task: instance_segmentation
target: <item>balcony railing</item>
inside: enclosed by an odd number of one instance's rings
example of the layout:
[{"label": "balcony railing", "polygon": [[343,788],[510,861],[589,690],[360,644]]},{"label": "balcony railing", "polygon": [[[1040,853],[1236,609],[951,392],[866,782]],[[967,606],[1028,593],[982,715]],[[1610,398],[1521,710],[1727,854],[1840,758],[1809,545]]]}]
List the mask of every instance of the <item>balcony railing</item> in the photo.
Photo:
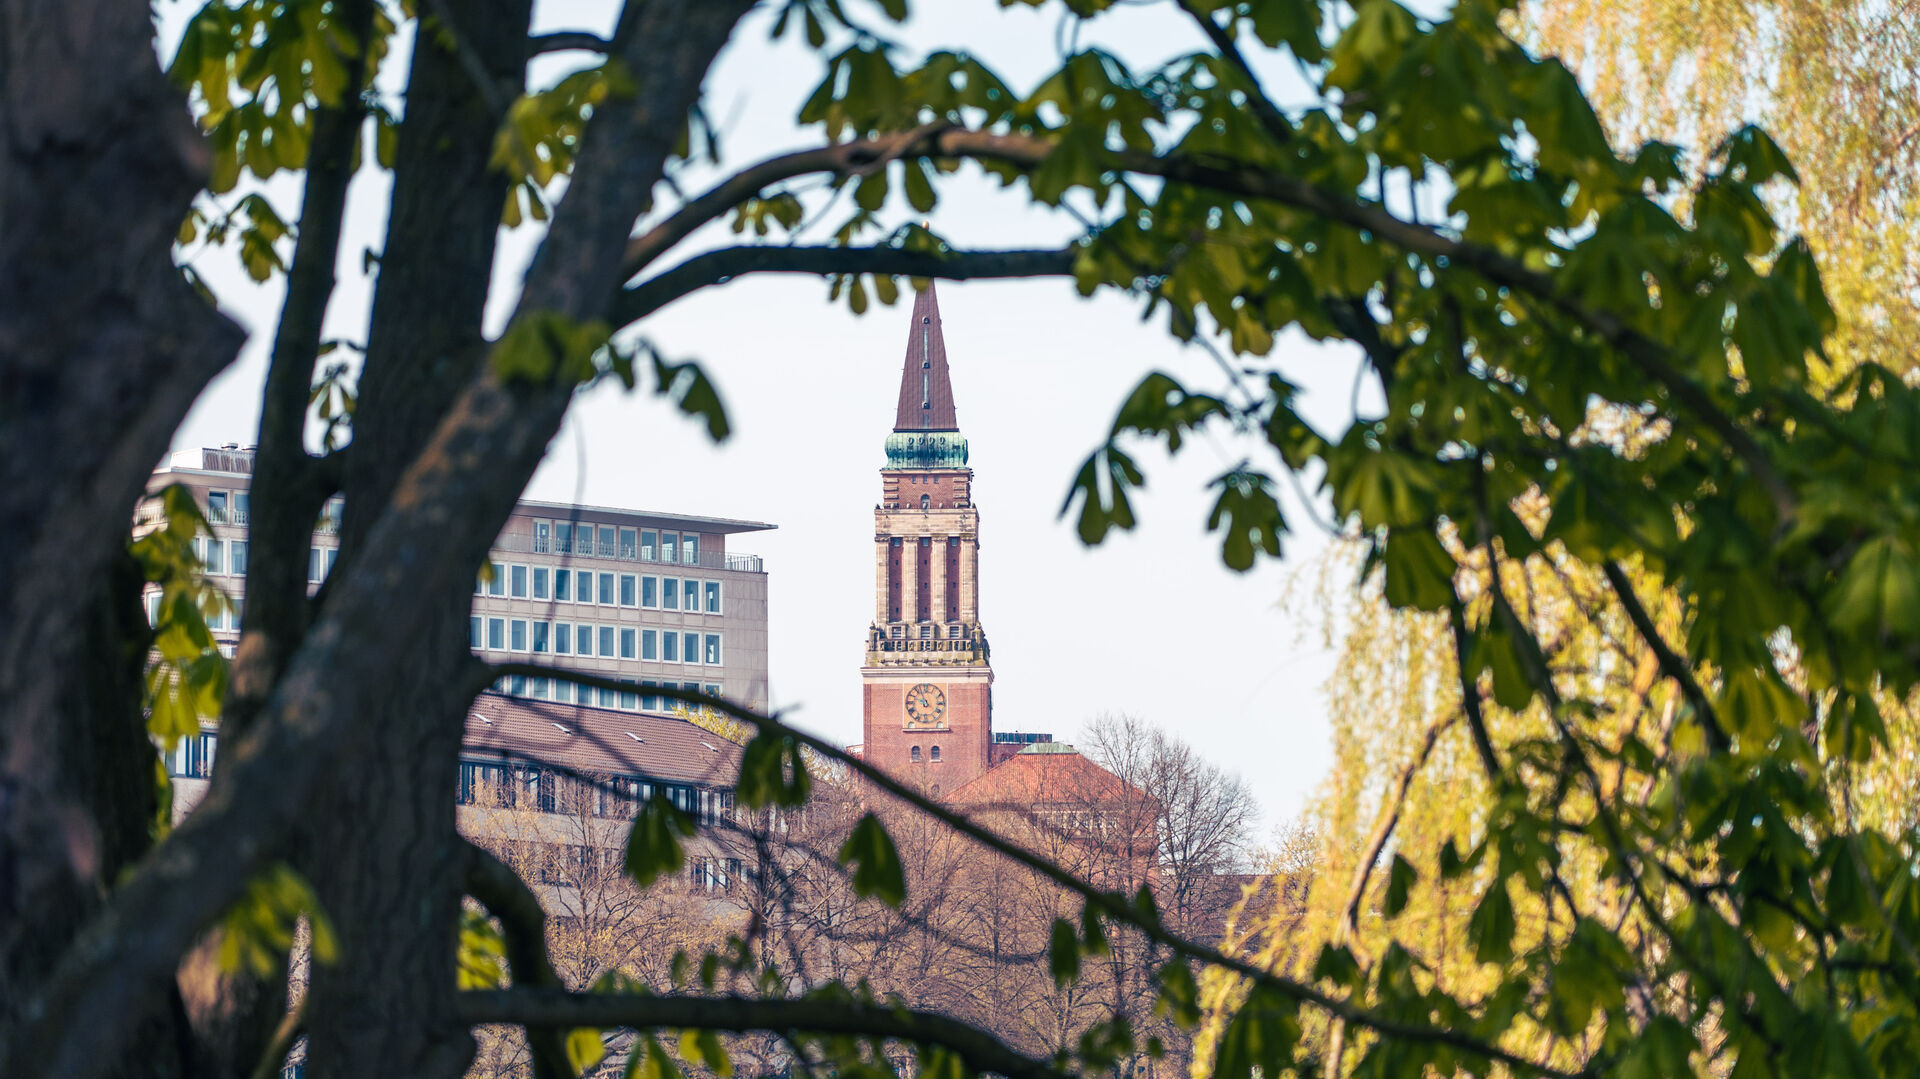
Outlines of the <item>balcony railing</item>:
[{"label": "balcony railing", "polygon": [[557,554],[579,558],[598,558],[641,565],[688,569],[695,568],[765,573],[763,559],[758,555],[700,551],[697,561],[674,560],[667,561],[645,556],[649,549],[618,545],[599,545],[591,541],[576,539],[568,550],[552,540],[542,541],[539,537],[527,535],[502,535],[495,540],[492,551],[502,554]]}]

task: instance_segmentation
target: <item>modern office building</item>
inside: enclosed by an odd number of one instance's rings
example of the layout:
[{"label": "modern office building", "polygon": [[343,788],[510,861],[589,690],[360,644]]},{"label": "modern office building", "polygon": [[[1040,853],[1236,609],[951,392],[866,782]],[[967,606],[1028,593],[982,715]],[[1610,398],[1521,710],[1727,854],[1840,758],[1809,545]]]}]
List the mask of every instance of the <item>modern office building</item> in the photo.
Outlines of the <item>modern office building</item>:
[{"label": "modern office building", "polygon": [[[503,528],[476,582],[470,630],[474,652],[492,660],[522,659],[557,663],[634,683],[631,694],[596,691],[581,701],[571,684],[555,685],[543,679],[515,678],[500,691],[537,700],[591,704],[630,711],[671,711],[653,690],[661,686],[702,690],[757,709],[768,701],[767,577],[760,557],[728,550],[731,537],[774,527],[758,522],[523,500]],[[154,489],[178,482],[192,489],[214,533],[199,543],[209,577],[233,600],[233,610],[209,616],[216,644],[228,655],[237,640],[245,586],[252,453],[233,445],[175,454],[153,478]],[[341,505],[336,498],[323,511],[309,549],[308,586],[317,590],[337,561]],[[150,614],[159,597],[155,590],[149,594]]]},{"label": "modern office building", "polygon": [[[768,681],[767,576],[760,557],[727,549],[732,537],[774,527],[758,522],[523,500],[502,530],[476,582],[469,629],[474,652],[491,661],[525,660],[591,672],[632,684],[631,691],[592,689],[549,678],[511,676],[474,702],[468,720],[458,797],[463,831],[497,831],[504,811],[524,830],[529,810],[554,818],[533,833],[554,832],[550,847],[585,859],[588,842],[563,840],[591,820],[606,820],[624,843],[624,819],[655,790],[709,822],[730,809],[739,748],[673,713],[677,706],[657,693],[663,687],[703,691],[758,710],[766,706]],[[197,545],[209,579],[230,598],[230,609],[208,613],[216,646],[230,657],[238,640],[248,560],[250,450],[232,445],[176,454],[153,477],[152,490],[179,483],[192,491],[212,530]],[[217,733],[210,730],[180,741],[168,755],[178,818],[202,797],[217,753]],[[336,564],[342,505],[336,498],[324,508],[310,543],[308,588],[316,592]],[[690,872],[699,886],[724,889],[737,874],[737,859],[718,849],[696,853]],[[149,590],[149,617],[158,618],[159,591]]]}]

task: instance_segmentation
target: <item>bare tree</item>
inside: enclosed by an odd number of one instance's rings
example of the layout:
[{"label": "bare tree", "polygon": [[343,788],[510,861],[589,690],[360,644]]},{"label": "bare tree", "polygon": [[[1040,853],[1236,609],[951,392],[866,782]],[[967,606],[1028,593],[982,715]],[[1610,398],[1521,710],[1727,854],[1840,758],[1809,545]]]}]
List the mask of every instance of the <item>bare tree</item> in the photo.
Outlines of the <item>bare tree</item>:
[{"label": "bare tree", "polygon": [[1239,898],[1245,875],[1253,870],[1253,833],[1259,809],[1250,789],[1239,777],[1204,759],[1190,746],[1140,718],[1123,713],[1098,716],[1085,729],[1080,739],[1086,754],[1140,793],[1139,810],[1151,814],[1155,896],[1165,917],[1184,934],[1201,937],[1218,936],[1226,913]]}]

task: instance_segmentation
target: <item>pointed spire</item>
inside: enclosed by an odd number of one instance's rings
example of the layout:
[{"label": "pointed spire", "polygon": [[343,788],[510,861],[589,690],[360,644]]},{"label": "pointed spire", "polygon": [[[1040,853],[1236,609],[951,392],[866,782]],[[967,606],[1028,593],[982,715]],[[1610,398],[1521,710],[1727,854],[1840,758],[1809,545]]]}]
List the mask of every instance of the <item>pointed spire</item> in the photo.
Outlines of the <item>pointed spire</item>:
[{"label": "pointed spire", "polygon": [[933,283],[929,281],[927,287],[916,296],[904,366],[895,427],[895,432],[957,431],[958,427],[937,299]]}]

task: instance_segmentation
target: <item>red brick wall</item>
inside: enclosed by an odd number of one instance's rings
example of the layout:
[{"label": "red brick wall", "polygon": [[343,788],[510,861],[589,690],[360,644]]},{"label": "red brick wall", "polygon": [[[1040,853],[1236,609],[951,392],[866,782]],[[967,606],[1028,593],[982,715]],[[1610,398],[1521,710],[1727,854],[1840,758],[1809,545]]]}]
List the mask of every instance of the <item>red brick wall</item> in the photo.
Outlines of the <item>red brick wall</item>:
[{"label": "red brick wall", "polygon": [[970,497],[970,471],[930,471],[883,471],[883,504],[909,509],[919,509],[922,495],[929,497],[929,509],[947,509],[959,507],[967,503]]},{"label": "red brick wall", "polygon": [[[942,687],[947,697],[946,730],[903,730],[905,693],[912,683],[869,683],[864,686],[865,737],[863,759],[899,777],[928,787],[938,784],[942,792],[950,792],[990,768],[989,686],[982,683],[945,683],[937,673],[929,673],[925,681]],[[911,746],[920,746],[923,759],[917,764],[911,761]],[[941,762],[931,762],[931,747],[941,747]]]}]

